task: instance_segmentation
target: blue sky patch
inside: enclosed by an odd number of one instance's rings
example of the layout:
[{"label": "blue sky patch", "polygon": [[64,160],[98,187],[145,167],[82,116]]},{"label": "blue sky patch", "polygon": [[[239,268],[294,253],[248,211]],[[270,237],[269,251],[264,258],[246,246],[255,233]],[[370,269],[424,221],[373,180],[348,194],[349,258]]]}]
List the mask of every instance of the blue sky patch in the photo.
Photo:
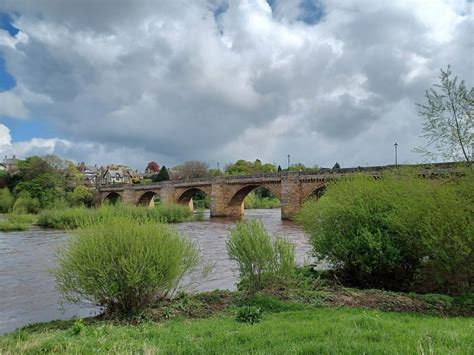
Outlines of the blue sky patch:
[{"label": "blue sky patch", "polygon": [[12,75],[8,73],[5,67],[5,61],[3,57],[2,57],[0,52],[0,92],[9,90],[15,87],[16,86],[16,82]]},{"label": "blue sky patch", "polygon": [[1,13],[0,11],[0,28],[5,30],[12,36],[14,36],[20,31],[12,25],[12,19],[10,15],[6,13]]},{"label": "blue sky patch", "polygon": [[10,118],[4,116],[0,116],[0,122],[9,128],[13,142],[26,141],[39,137],[44,138],[53,138],[57,136],[51,128],[45,123],[37,119],[22,120],[18,119]]}]

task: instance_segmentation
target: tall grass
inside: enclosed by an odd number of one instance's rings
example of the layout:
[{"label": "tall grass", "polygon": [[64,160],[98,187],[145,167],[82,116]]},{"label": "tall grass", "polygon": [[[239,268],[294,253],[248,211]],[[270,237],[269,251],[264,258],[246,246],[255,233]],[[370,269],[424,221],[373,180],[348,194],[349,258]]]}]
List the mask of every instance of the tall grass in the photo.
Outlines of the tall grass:
[{"label": "tall grass", "polygon": [[226,243],[227,251],[230,259],[238,263],[240,275],[240,282],[239,286],[253,295],[258,291],[267,288],[277,286],[278,288],[287,286],[294,273],[295,267],[295,249],[293,244],[283,239],[272,238],[265,229],[262,223],[256,220],[249,222],[238,223],[230,232],[230,237]]},{"label": "tall grass", "polygon": [[66,247],[59,250],[57,267],[52,271],[56,278],[58,288],[68,302],[81,302],[88,301],[96,305],[105,307],[108,313],[116,315],[132,314],[138,312],[155,300],[170,296],[176,289],[183,276],[197,266],[199,259],[198,251],[193,242],[183,237],[175,229],[163,224],[157,224],[153,219],[138,221],[129,217],[114,216],[109,219],[90,224],[86,224],[72,232],[73,236]]},{"label": "tall grass", "polygon": [[29,230],[30,226],[36,221],[36,217],[34,215],[24,214],[20,214],[12,213],[7,215],[5,220],[0,222],[0,231],[4,232],[17,231],[24,231]]},{"label": "tall grass", "polygon": [[116,205],[104,205],[96,209],[92,208],[79,207],[62,209],[46,210],[40,213],[38,220],[39,225],[52,228],[63,229],[74,229],[87,224],[102,222],[117,218],[131,219],[140,222],[152,221],[166,223],[174,223],[186,221],[193,218],[192,212],[185,206],[169,204],[159,205],[153,208],[143,207],[127,206],[118,204]]}]

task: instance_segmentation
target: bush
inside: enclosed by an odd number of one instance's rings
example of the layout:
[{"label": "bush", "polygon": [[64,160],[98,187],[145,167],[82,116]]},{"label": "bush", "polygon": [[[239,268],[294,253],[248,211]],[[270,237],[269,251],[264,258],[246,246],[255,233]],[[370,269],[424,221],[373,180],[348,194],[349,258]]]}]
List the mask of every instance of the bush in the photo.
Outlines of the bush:
[{"label": "bush", "polygon": [[38,224],[45,227],[61,229],[72,229],[77,228],[83,225],[98,222],[107,221],[113,218],[122,218],[135,220],[139,222],[143,222],[151,220],[157,222],[166,222],[170,223],[181,222],[191,219],[193,214],[188,208],[184,206],[168,204],[164,205],[159,205],[154,208],[130,206],[126,206],[118,204],[114,205],[105,204],[98,209],[81,207],[46,210],[41,213],[38,219]]},{"label": "bush", "polygon": [[470,169],[462,172],[465,177],[433,180],[418,177],[414,172],[403,170],[387,173],[379,179],[363,176],[347,178],[329,185],[325,194],[319,201],[311,201],[305,204],[297,218],[310,233],[315,257],[327,260],[343,275],[347,283],[367,287],[379,287],[396,290],[411,290],[427,292],[443,292],[458,293],[472,289],[474,266],[473,246],[474,242],[474,194],[473,189],[474,177]]},{"label": "bush", "polygon": [[0,213],[9,213],[11,210],[14,201],[9,189],[5,187],[5,188],[0,189]]},{"label": "bush", "polygon": [[272,239],[263,226],[261,222],[253,220],[249,222],[238,223],[230,232],[230,237],[226,244],[228,254],[230,259],[235,261],[239,264],[240,280],[240,287],[254,295],[258,291],[270,287],[286,287],[291,279],[295,269],[295,258],[294,245],[287,241],[282,239]]},{"label": "bush", "polygon": [[260,322],[262,315],[261,309],[253,306],[244,306],[239,308],[237,312],[236,319],[238,322],[254,324]]},{"label": "bush", "polygon": [[26,191],[21,191],[18,195],[12,208],[12,212],[19,214],[35,214],[39,212],[41,207],[39,200],[35,198],[32,198],[30,194]]},{"label": "bush", "polygon": [[24,231],[29,230],[31,224],[35,222],[36,218],[32,215],[10,214],[8,214],[5,221],[0,221],[0,231],[6,232],[13,231]]},{"label": "bush", "polygon": [[82,302],[86,301],[105,308],[108,314],[117,315],[135,314],[155,300],[171,296],[178,286],[184,275],[196,267],[199,261],[197,249],[193,243],[168,226],[151,221],[142,223],[129,219],[114,218],[109,221],[93,225],[87,225],[72,232],[73,236],[65,247],[59,250],[57,267],[52,271],[56,278],[58,288],[68,302]]}]

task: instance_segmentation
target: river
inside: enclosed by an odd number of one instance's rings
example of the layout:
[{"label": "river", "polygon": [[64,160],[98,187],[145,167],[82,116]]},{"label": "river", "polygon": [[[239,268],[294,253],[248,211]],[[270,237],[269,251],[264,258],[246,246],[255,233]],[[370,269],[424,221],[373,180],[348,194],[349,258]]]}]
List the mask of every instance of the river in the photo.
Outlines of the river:
[{"label": "river", "polygon": [[[55,264],[54,251],[59,245],[67,241],[68,235],[64,231],[36,228],[29,231],[19,232],[0,233],[0,334],[11,331],[30,323],[43,322],[58,319],[67,319],[76,316],[91,316],[99,311],[94,308],[80,307],[76,305],[66,304],[61,305],[59,295],[55,288],[55,281],[48,271]],[[214,268],[207,278],[188,288],[201,291],[217,289],[235,289],[235,284],[238,278],[235,264],[228,259],[225,244],[229,234],[229,228],[234,225],[235,220],[222,218],[210,218],[207,212],[203,221],[182,223],[173,226],[194,241],[199,248],[204,261],[214,262]],[[300,227],[291,222],[280,220],[280,209],[272,210],[245,210],[245,218],[256,218],[261,220],[267,229],[274,235],[285,237],[295,244],[298,264],[310,261],[310,249],[306,235]]]}]

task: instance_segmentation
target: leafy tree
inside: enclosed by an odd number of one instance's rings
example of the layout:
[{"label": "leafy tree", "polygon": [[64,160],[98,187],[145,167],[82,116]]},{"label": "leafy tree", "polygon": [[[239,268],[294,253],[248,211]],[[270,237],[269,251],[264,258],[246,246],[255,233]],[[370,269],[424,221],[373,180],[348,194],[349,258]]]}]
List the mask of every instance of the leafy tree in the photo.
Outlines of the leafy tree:
[{"label": "leafy tree", "polygon": [[166,166],[163,165],[160,170],[158,174],[154,175],[152,180],[155,182],[167,181],[170,180],[169,172],[168,171],[166,167]]},{"label": "leafy tree", "polygon": [[440,80],[440,84],[434,84],[433,87],[425,92],[425,97],[427,101],[425,104],[416,104],[419,109],[419,115],[423,120],[423,138],[427,139],[427,145],[414,149],[416,151],[432,157],[441,156],[446,159],[450,159],[470,161],[474,143],[474,88],[467,89],[463,81],[458,82],[458,77],[451,78],[452,72],[449,64],[446,70],[441,69]]},{"label": "leafy tree", "polygon": [[70,195],[72,204],[76,205],[80,205],[91,206],[93,202],[93,194],[91,190],[85,186],[77,186],[74,190]]},{"label": "leafy tree", "polygon": [[291,165],[288,170],[289,171],[303,171],[307,170],[306,166],[302,163],[298,163]]},{"label": "leafy tree", "polygon": [[336,162],[333,167],[332,169],[335,170],[336,169],[340,169],[341,168],[339,163],[337,162]]},{"label": "leafy tree", "polygon": [[258,158],[255,162],[246,161],[241,159],[236,161],[236,162],[232,164],[228,164],[225,168],[225,175],[250,175],[256,173],[267,173],[274,172],[278,169],[274,164],[268,163],[263,164]]},{"label": "leafy tree", "polygon": [[154,161],[150,161],[152,162],[149,162],[145,170],[146,172],[151,173],[158,173],[160,170],[160,166]]}]

